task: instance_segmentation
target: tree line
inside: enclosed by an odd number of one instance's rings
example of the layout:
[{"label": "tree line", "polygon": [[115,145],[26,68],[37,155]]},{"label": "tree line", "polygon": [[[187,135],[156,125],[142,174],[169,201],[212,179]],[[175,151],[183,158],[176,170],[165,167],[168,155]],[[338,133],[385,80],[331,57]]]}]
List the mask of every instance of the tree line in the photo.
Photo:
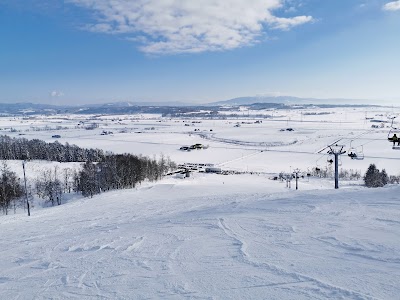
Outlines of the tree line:
[{"label": "tree line", "polygon": [[42,160],[64,162],[75,162],[100,161],[104,159],[106,154],[100,149],[91,149],[81,148],[75,145],[71,145],[67,143],[63,145],[57,141],[50,143],[37,139],[29,140],[25,138],[13,138],[3,135],[0,138],[0,159],[5,160]]}]

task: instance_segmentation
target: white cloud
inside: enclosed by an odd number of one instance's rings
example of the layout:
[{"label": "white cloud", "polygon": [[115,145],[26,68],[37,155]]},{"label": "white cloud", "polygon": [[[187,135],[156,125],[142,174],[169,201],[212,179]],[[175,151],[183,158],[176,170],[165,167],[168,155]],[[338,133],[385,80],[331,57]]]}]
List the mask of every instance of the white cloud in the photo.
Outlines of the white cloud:
[{"label": "white cloud", "polygon": [[65,96],[64,95],[64,93],[60,91],[55,90],[50,92],[50,96],[54,98],[59,97]]},{"label": "white cloud", "polygon": [[296,16],[298,17],[288,18],[276,18],[276,25],[273,27],[276,28],[286,30],[287,30],[293,27],[307,23],[313,21],[313,18],[310,16]]},{"label": "white cloud", "polygon": [[395,11],[400,10],[400,0],[396,1],[390,2],[386,4],[383,6],[383,10],[390,11]]},{"label": "white cloud", "polygon": [[96,22],[85,27],[89,31],[116,34],[122,34],[129,39],[141,43],[140,50],[148,54],[193,53],[207,51],[216,51],[232,49],[256,43],[266,29],[275,29],[288,30],[293,27],[313,21],[312,16],[298,16],[290,18],[278,17],[273,15],[273,11],[283,7],[284,0],[157,0],[67,0],[69,2],[92,10],[96,16]]}]

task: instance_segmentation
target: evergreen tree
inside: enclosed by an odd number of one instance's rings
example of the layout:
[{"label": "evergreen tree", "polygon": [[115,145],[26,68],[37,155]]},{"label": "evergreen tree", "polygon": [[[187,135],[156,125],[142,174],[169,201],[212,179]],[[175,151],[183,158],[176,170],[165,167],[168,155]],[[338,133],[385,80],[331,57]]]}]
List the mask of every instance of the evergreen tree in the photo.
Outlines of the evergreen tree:
[{"label": "evergreen tree", "polygon": [[383,171],[381,172],[376,168],[375,164],[370,164],[370,165],[364,177],[364,181],[366,186],[369,187],[382,187],[388,183],[388,176],[385,170],[381,170]]}]

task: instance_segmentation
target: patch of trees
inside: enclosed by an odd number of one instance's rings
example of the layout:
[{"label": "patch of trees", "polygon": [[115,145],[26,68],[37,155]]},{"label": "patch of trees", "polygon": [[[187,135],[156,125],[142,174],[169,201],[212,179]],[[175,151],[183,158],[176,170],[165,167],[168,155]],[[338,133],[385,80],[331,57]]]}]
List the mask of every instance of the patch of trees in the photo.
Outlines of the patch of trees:
[{"label": "patch of trees", "polygon": [[[330,165],[329,167],[314,167],[309,173],[311,176],[323,178],[334,178],[334,173],[333,169]],[[361,171],[352,169],[343,169],[341,168],[339,172],[339,177],[340,179],[349,180],[358,180],[362,177],[361,175]]]},{"label": "patch of trees", "polygon": [[389,178],[389,183],[392,184],[400,184],[400,176],[390,175]]},{"label": "patch of trees", "polygon": [[[163,156],[159,159],[151,158],[129,154],[114,154],[110,152],[105,153],[98,149],[87,149],[67,144],[63,145],[57,142],[49,143],[36,139],[30,140],[23,138],[13,138],[6,136],[0,136],[0,160],[27,160],[31,159],[64,162],[84,162],[82,169],[78,171],[66,168],[61,171],[57,167],[43,171],[34,182],[34,191],[38,197],[43,199],[52,206],[62,204],[63,195],[70,192],[80,193],[87,198],[102,192],[111,190],[133,188],[138,184],[144,181],[157,181],[165,174],[177,168],[176,164]],[[17,208],[23,201],[24,189],[15,173],[10,171],[5,163],[0,170],[0,208],[6,215],[12,207]],[[29,191],[28,198],[33,197]]]},{"label": "patch of trees", "polygon": [[381,171],[377,168],[375,164],[370,164],[369,168],[365,174],[364,179],[365,185],[368,187],[382,187],[389,183],[389,179],[388,175],[384,169]]},{"label": "patch of trees", "polygon": [[344,169],[340,169],[339,176],[340,179],[351,180],[357,180],[361,179],[362,175],[361,176],[361,171],[356,170],[352,169],[348,170]]},{"label": "patch of trees", "polygon": [[306,112],[302,114],[306,116],[310,116],[313,115],[311,116],[320,115],[325,115],[334,114],[334,112]]},{"label": "patch of trees", "polygon": [[74,181],[76,190],[82,193],[83,196],[90,197],[96,194],[106,191],[118,189],[123,189],[134,188],[137,184],[146,180],[153,181],[159,180],[163,175],[175,169],[176,165],[168,159],[166,159],[162,156],[158,161],[154,159],[150,159],[146,157],[141,157],[129,154],[122,154],[114,155],[107,155],[104,160],[98,163],[88,162],[84,164],[82,169],[75,177]]},{"label": "patch of trees", "polygon": [[44,170],[35,183],[36,194],[46,202],[52,205],[60,205],[64,194],[73,192],[80,193],[86,197],[92,197],[97,194],[111,190],[132,188],[146,180],[151,181],[155,181],[161,179],[164,174],[176,169],[176,164],[162,156],[159,160],[149,158],[130,154],[108,154],[102,161],[96,162],[85,162],[80,171],[78,171],[67,168],[60,172],[56,166],[53,170]]},{"label": "patch of trees", "polygon": [[48,125],[46,125],[43,127],[33,126],[29,129],[25,130],[26,132],[33,131],[49,131],[62,130],[66,130],[70,128],[63,126],[65,127],[61,126],[52,127]]},{"label": "patch of trees", "polygon": [[75,162],[98,161],[104,160],[105,155],[102,149],[89,149],[81,148],[75,145],[71,145],[67,143],[64,145],[56,141],[52,143],[47,143],[38,139],[29,140],[24,138],[12,138],[8,136],[0,136],[0,159],[5,160],[27,160],[31,159],[64,162]]}]

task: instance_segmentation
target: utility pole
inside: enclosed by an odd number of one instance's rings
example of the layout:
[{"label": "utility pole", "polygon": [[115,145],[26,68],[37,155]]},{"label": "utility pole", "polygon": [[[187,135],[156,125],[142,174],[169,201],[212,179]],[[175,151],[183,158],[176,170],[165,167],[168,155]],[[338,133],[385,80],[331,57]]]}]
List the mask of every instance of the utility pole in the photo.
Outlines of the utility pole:
[{"label": "utility pole", "polygon": [[26,203],[28,212],[28,216],[30,216],[30,207],[28,199],[27,188],[26,178],[25,169],[25,162],[23,159],[22,163],[23,169],[24,180],[25,192]]},{"label": "utility pole", "polygon": [[339,156],[347,152],[343,150],[344,146],[345,145],[341,145],[335,144],[336,145],[331,145],[329,146],[330,150],[329,149],[328,154],[334,155],[335,161],[335,189],[338,189],[339,187],[339,167],[338,169],[339,163]]},{"label": "utility pole", "polygon": [[296,185],[296,190],[298,190],[298,177],[299,179],[298,174],[300,173],[300,169],[297,168],[293,170],[294,175],[295,173]]}]

